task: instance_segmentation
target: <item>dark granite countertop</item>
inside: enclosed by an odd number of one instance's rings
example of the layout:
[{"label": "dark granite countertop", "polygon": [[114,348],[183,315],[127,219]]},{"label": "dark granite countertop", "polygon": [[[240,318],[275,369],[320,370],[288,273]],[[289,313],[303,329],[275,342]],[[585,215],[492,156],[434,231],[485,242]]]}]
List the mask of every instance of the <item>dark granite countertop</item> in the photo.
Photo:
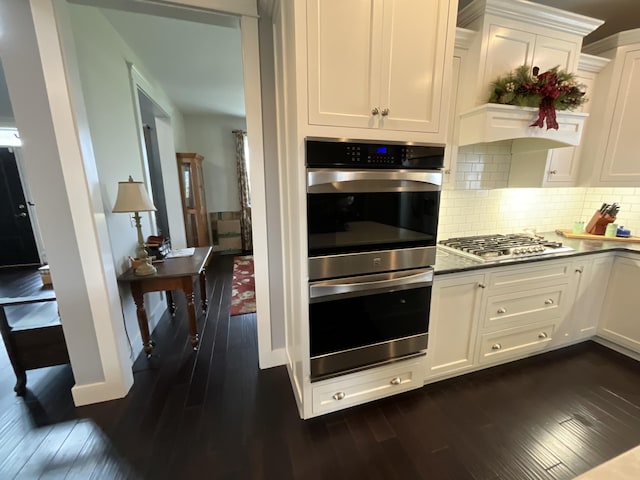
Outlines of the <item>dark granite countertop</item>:
[{"label": "dark granite countertop", "polygon": [[612,251],[640,253],[640,243],[623,242],[611,240],[588,240],[569,239],[552,232],[545,232],[540,234],[547,240],[560,242],[564,245],[575,249],[573,251],[554,254],[512,259],[496,262],[482,262],[438,248],[436,257],[435,274],[444,274],[507,266],[541,262],[542,261],[564,258],[575,257],[582,255],[601,253]]}]

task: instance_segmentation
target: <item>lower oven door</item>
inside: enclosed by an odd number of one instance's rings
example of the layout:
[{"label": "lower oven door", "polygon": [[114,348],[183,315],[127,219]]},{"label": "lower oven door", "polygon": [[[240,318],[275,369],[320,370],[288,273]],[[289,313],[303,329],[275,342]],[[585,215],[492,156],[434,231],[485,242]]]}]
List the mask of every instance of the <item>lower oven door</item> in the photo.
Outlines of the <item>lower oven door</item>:
[{"label": "lower oven door", "polygon": [[411,356],[424,354],[427,346],[431,292],[433,269],[422,269],[320,281],[311,283],[309,312],[311,367],[311,377],[313,381]]}]

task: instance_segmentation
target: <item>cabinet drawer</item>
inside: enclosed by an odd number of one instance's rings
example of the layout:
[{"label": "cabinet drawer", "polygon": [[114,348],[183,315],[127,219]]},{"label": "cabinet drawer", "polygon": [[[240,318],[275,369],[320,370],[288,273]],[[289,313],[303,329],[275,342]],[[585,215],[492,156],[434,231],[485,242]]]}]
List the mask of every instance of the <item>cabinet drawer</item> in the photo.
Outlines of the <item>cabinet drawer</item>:
[{"label": "cabinet drawer", "polygon": [[313,384],[312,390],[313,414],[319,414],[341,409],[423,386],[424,377],[424,356],[417,360],[415,359],[395,363],[390,365],[352,374],[347,375]]},{"label": "cabinet drawer", "polygon": [[561,263],[541,262],[546,265],[531,267],[511,269],[501,269],[495,272],[491,273],[489,280],[489,287],[492,289],[515,287],[519,289],[526,288],[541,281],[543,284],[568,282],[570,277],[570,264],[566,263]]},{"label": "cabinet drawer", "polygon": [[541,288],[490,296],[487,300],[484,315],[484,327],[491,329],[527,324],[551,319],[562,315],[566,307],[568,284],[562,284]]},{"label": "cabinet drawer", "polygon": [[551,341],[556,328],[556,321],[550,321],[527,326],[509,329],[482,335],[480,342],[481,344],[479,349],[480,353],[479,364],[503,361],[513,357],[517,357],[544,349]]}]

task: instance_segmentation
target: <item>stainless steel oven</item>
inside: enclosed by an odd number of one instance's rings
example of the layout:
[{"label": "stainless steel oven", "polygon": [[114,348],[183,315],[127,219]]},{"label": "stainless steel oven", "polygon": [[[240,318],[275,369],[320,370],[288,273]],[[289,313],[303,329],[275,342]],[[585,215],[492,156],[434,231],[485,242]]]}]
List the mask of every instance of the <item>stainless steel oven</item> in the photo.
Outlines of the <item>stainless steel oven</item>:
[{"label": "stainless steel oven", "polygon": [[440,146],[382,142],[370,143],[340,140],[306,139],[308,260],[309,274],[309,322],[312,381],[411,357],[426,354],[433,266],[435,258],[444,148]]},{"label": "stainless steel oven", "polygon": [[430,266],[435,262],[436,242],[444,149],[440,146],[393,143],[369,143],[307,139],[306,146],[307,178],[307,219],[309,274],[310,280]]},{"label": "stainless steel oven", "polygon": [[433,270],[429,268],[310,282],[310,296],[309,319],[310,331],[311,377],[312,381],[402,359],[425,354],[427,345],[431,290]]}]

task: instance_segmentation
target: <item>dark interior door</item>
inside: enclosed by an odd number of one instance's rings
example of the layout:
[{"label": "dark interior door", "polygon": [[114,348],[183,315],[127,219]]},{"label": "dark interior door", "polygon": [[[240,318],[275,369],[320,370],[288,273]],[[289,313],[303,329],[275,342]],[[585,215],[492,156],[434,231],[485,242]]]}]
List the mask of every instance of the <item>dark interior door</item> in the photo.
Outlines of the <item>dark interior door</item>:
[{"label": "dark interior door", "polygon": [[22,186],[15,157],[12,151],[7,148],[0,148],[0,267],[9,266],[35,264],[40,264],[38,252],[29,216],[29,211]]}]

